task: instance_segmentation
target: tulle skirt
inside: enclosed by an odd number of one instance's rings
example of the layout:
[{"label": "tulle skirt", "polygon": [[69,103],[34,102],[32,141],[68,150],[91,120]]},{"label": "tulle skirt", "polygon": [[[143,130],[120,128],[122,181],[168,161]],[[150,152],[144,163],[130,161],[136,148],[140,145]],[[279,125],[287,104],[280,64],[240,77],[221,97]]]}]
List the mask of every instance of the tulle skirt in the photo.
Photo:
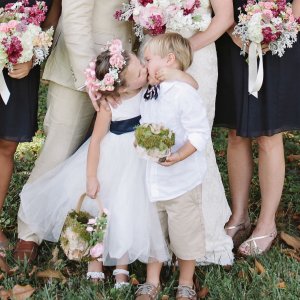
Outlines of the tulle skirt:
[{"label": "tulle skirt", "polygon": [[[148,200],[145,185],[145,173],[146,161],[139,158],[133,146],[133,133],[118,135],[108,133],[101,143],[100,158],[98,169],[98,178],[100,182],[100,190],[99,195],[105,207],[109,211],[107,231],[104,242],[104,251],[103,260],[105,265],[128,264],[138,259],[146,263],[150,261],[167,261],[168,253],[159,221],[155,206]],[[34,182],[24,186],[21,195],[21,204],[19,216],[39,238],[54,242],[58,241],[65,219],[69,211],[75,208],[80,195],[86,191],[86,164],[89,139],[72,157]],[[99,211],[95,200],[87,199],[83,204],[82,209],[96,216]]]}]

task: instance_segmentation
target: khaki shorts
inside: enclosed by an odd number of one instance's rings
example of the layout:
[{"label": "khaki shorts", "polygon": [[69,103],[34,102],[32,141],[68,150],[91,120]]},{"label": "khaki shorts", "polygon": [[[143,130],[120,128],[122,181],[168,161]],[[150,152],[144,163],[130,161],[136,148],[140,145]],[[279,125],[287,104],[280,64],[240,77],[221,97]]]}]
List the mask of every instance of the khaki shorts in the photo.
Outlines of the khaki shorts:
[{"label": "khaki shorts", "polygon": [[162,228],[165,238],[169,245],[170,250],[179,258],[183,260],[193,260],[202,257],[205,253],[205,233],[202,209],[202,189],[200,184],[192,190],[174,199],[163,201],[158,201],[156,204]]}]

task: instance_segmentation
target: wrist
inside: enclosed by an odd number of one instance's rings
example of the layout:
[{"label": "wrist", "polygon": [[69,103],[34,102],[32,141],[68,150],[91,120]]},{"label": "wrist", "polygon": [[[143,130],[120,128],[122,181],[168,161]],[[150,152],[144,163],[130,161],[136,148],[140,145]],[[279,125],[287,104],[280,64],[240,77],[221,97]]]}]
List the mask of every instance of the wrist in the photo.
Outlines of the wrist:
[{"label": "wrist", "polygon": [[178,157],[178,161],[182,161],[183,159],[182,155],[180,151],[178,151],[176,152]]}]

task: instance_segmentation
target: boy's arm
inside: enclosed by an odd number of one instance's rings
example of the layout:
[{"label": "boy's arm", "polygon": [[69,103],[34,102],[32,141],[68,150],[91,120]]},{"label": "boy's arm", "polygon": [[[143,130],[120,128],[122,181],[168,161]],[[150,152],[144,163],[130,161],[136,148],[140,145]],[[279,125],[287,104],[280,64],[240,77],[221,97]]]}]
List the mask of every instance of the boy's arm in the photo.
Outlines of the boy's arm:
[{"label": "boy's arm", "polygon": [[211,132],[208,121],[205,107],[199,95],[194,90],[192,94],[191,91],[187,91],[184,87],[180,87],[180,91],[176,92],[176,97],[182,98],[183,97],[185,101],[178,100],[180,107],[181,113],[180,117],[182,125],[186,132],[187,141],[182,147],[168,157],[165,162],[160,164],[164,166],[169,166],[174,164],[180,161],[185,159],[196,151],[203,151],[211,134]]},{"label": "boy's arm", "polygon": [[88,152],[87,160],[86,181],[86,192],[89,197],[94,198],[96,197],[100,187],[97,177],[97,171],[99,162],[100,152],[100,143],[103,138],[108,132],[111,120],[111,112],[107,111],[101,106],[99,111],[97,114],[96,120],[90,142]]},{"label": "boy's arm", "polygon": [[189,74],[183,71],[177,69],[166,67],[162,68],[156,73],[156,78],[159,82],[166,81],[180,81],[188,84],[192,86],[193,88],[197,89],[200,87],[199,86],[196,80]]},{"label": "boy's arm", "polygon": [[170,166],[176,163],[185,159],[194,153],[197,150],[188,140],[182,147],[168,157],[167,157],[165,162],[160,163],[161,165],[166,166]]}]

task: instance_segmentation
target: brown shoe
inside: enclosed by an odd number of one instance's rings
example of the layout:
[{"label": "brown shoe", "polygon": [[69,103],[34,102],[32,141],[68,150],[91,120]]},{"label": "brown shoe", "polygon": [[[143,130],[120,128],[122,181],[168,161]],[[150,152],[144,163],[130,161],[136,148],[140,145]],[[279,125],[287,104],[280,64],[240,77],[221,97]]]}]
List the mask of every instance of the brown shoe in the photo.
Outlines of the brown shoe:
[{"label": "brown shoe", "polygon": [[197,300],[197,295],[194,289],[188,286],[180,285],[177,287],[176,300]]},{"label": "brown shoe", "polygon": [[150,283],[145,283],[143,284],[138,285],[138,288],[136,292],[136,300],[156,300],[158,299],[158,295],[161,289],[160,283],[158,286],[156,286]]},{"label": "brown shoe", "polygon": [[38,244],[32,241],[19,240],[17,243],[14,253],[14,259],[17,261],[24,262],[25,260],[29,263],[31,263],[36,259],[37,255],[38,248]]}]

